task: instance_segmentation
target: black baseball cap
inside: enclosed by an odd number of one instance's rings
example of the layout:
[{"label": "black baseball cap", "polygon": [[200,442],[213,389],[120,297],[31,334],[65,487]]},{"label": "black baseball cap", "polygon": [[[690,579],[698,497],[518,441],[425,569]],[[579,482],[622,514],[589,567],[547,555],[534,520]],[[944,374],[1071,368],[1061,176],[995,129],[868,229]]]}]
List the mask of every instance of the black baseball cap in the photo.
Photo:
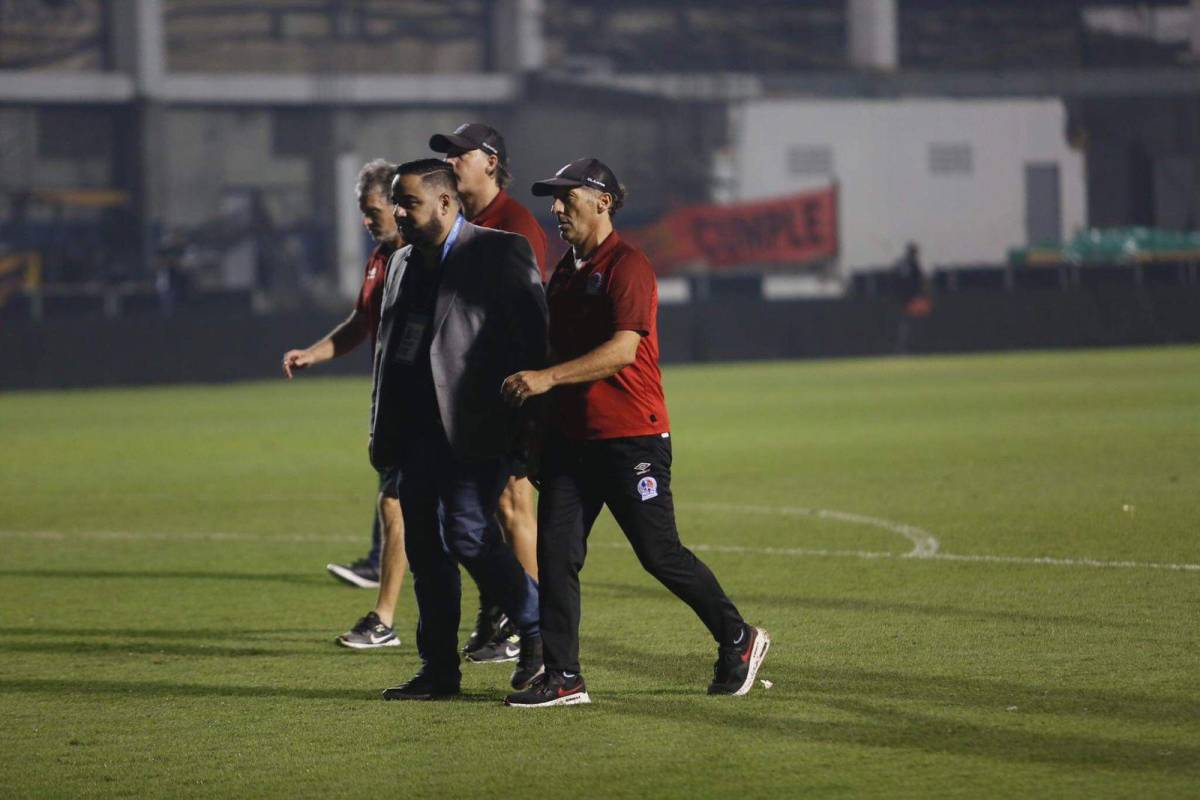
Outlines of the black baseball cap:
[{"label": "black baseball cap", "polygon": [[507,152],[503,137],[493,128],[481,123],[465,123],[449,134],[434,134],[428,144],[433,151],[444,153],[456,148],[465,151],[479,149],[490,155],[496,155],[502,164],[507,164]]},{"label": "black baseball cap", "polygon": [[623,191],[616,177],[609,167],[597,159],[588,157],[575,160],[558,170],[554,177],[533,183],[531,190],[534,196],[549,196],[559,187],[587,186],[610,194],[616,199],[623,199]]}]

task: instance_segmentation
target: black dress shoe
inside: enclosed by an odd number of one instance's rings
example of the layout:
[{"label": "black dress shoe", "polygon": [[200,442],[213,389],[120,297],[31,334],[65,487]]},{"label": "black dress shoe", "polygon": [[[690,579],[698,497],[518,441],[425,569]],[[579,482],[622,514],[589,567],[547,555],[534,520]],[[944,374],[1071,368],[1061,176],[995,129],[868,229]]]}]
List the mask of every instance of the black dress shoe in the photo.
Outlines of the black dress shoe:
[{"label": "black dress shoe", "polygon": [[384,700],[431,700],[452,697],[460,694],[460,686],[458,681],[447,677],[438,677],[422,671],[406,683],[384,690],[382,694]]}]

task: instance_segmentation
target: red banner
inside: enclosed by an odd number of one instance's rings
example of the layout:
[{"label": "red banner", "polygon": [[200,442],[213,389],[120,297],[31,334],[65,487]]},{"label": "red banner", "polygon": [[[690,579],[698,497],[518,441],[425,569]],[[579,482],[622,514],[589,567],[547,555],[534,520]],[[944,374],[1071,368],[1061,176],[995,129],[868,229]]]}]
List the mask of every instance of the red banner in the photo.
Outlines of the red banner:
[{"label": "red banner", "polygon": [[621,232],[624,236],[644,250],[659,274],[668,274],[686,267],[703,267],[722,269],[744,265],[775,264],[808,265],[836,257],[838,250],[838,235],[836,186],[768,201],[723,206],[699,206],[683,208],[670,213],[654,224]]}]

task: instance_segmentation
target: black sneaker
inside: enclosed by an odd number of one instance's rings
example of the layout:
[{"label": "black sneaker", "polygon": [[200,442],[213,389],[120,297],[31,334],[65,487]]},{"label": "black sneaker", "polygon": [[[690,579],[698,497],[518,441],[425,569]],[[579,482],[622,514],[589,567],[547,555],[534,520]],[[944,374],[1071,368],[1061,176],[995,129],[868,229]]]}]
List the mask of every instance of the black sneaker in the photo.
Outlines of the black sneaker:
[{"label": "black sneaker", "polygon": [[379,570],[377,565],[372,563],[369,559],[364,558],[347,565],[330,563],[326,565],[327,571],[336,579],[349,585],[361,588],[379,588]]},{"label": "black sneaker", "polygon": [[729,647],[723,646],[719,648],[717,660],[714,665],[714,678],[708,688],[708,695],[732,695],[739,696],[747,694],[750,690],[771,643],[770,636],[764,629],[747,625],[744,629],[743,641],[736,645]]},{"label": "black sneaker", "polygon": [[398,646],[402,643],[396,636],[393,628],[383,624],[378,615],[373,611],[358,621],[351,630],[336,637],[336,643],[342,646],[354,649],[369,649]]},{"label": "black sneaker", "polygon": [[591,702],[581,675],[556,671],[543,672],[534,680],[526,690],[507,695],[504,705],[515,708],[529,708],[584,704]]},{"label": "black sneaker", "polygon": [[477,615],[475,627],[462,650],[462,654],[471,660],[477,660],[471,658],[473,653],[494,643],[501,630],[507,625],[507,617],[498,606],[481,606]]},{"label": "black sneaker", "polygon": [[466,654],[467,660],[474,663],[491,663],[510,662],[518,660],[521,650],[521,638],[505,615],[501,615],[502,625],[495,634],[492,640]]},{"label": "black sneaker", "polygon": [[520,640],[518,662],[511,679],[511,684],[514,689],[521,690],[527,687],[538,676],[544,673],[542,640],[540,635],[530,635],[524,637]]},{"label": "black sneaker", "polygon": [[460,694],[459,681],[446,678],[437,678],[423,668],[419,673],[406,683],[384,690],[382,696],[384,700],[432,700],[456,696]]}]

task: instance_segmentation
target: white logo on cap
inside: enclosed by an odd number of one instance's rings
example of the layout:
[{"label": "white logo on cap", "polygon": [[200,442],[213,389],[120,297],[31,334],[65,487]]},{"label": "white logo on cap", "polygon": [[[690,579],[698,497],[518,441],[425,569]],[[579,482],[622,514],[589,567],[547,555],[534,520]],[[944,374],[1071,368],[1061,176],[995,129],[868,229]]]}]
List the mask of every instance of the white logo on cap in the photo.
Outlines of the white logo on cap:
[{"label": "white logo on cap", "polygon": [[470,126],[469,122],[461,125],[455,129],[454,134],[460,134]]},{"label": "white logo on cap", "polygon": [[583,179],[589,183],[593,184],[602,188],[606,188],[606,183],[590,177],[586,177]]},{"label": "white logo on cap", "polygon": [[570,164],[565,165],[556,172],[554,176],[558,177],[560,176],[572,165]]}]

